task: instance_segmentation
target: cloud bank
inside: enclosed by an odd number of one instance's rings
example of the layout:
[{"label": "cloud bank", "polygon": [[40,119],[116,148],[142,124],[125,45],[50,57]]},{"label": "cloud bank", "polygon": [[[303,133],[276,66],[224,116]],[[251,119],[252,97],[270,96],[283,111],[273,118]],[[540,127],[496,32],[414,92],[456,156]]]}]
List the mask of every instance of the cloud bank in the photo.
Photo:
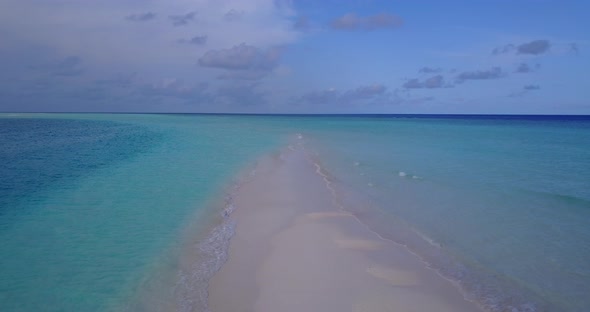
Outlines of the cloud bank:
[{"label": "cloud bank", "polygon": [[511,53],[515,53],[521,55],[538,55],[543,54],[549,51],[551,44],[549,40],[542,39],[516,45],[512,44],[508,44],[504,46],[493,49],[492,52],[493,55],[497,55]]},{"label": "cloud bank", "polygon": [[403,26],[403,20],[399,17],[395,15],[387,13],[382,13],[364,17],[359,16],[354,13],[349,13],[333,20],[330,25],[332,29],[344,31],[353,31],[364,30],[368,31],[382,29],[394,29]]},{"label": "cloud bank", "polygon": [[179,43],[195,45],[199,46],[204,45],[205,45],[208,39],[208,36],[204,35],[198,35],[200,36],[195,36],[188,40],[182,39],[181,39],[178,41]]},{"label": "cloud bank", "polygon": [[169,19],[172,23],[172,25],[177,26],[184,26],[195,20],[196,14],[196,12],[189,12],[189,13],[178,15],[171,15],[170,14]]},{"label": "cloud bank", "polygon": [[452,85],[446,84],[443,75],[437,75],[432,77],[431,77],[421,81],[418,79],[411,79],[406,82],[402,86],[407,89],[422,89],[424,88],[429,89],[433,89],[447,87],[452,87]]},{"label": "cloud bank", "polygon": [[228,49],[212,50],[207,51],[198,61],[199,65],[205,67],[222,68],[220,69],[236,70],[259,69],[266,70],[274,68],[277,64],[281,54],[281,50],[277,48],[268,49],[264,51],[253,46],[243,43]]},{"label": "cloud bank", "polygon": [[153,20],[156,18],[156,14],[152,12],[145,12],[147,13],[133,14],[129,15],[124,18],[128,21],[135,22],[144,22],[148,21]]},{"label": "cloud bank", "polygon": [[483,80],[498,79],[506,76],[500,67],[493,67],[492,69],[486,70],[466,71],[459,74],[456,78],[457,82],[463,82],[469,80]]}]

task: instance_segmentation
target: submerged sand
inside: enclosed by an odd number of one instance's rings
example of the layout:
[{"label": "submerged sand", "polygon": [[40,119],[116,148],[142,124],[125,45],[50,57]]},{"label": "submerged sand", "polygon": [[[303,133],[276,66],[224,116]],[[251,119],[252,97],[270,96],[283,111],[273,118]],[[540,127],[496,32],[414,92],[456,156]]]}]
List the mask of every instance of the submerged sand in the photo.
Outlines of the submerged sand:
[{"label": "submerged sand", "polygon": [[213,277],[209,285],[209,307],[212,312],[290,311],[359,312],[395,311],[399,312],[412,311],[482,311],[474,303],[467,301],[453,284],[430,269],[416,256],[401,246],[381,238],[357,220],[353,215],[339,209],[329,182],[314,162],[309,159],[301,145],[287,149],[259,164],[255,176],[241,187],[234,197],[235,212],[230,216],[237,221],[236,235],[230,240],[229,259]]}]

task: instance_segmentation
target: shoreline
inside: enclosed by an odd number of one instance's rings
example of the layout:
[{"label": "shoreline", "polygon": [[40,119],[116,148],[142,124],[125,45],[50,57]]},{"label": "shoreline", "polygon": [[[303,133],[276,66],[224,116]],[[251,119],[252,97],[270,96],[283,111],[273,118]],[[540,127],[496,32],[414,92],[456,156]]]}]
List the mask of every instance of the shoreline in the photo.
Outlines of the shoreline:
[{"label": "shoreline", "polygon": [[235,234],[229,241],[227,260],[208,282],[208,304],[211,311],[349,311],[379,311],[384,310],[410,311],[417,308],[421,311],[483,311],[474,303],[466,300],[457,286],[431,269],[414,254],[401,245],[383,238],[338,204],[330,181],[320,166],[309,158],[301,144],[295,144],[260,163],[254,176],[237,190],[233,199],[235,210],[229,217],[236,224]]}]

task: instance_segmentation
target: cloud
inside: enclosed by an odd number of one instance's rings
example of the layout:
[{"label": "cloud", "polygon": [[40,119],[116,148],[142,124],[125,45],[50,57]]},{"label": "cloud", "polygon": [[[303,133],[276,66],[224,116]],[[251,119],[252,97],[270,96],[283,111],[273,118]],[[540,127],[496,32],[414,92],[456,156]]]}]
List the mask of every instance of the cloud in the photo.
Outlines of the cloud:
[{"label": "cloud", "polygon": [[151,12],[145,12],[147,13],[133,14],[129,15],[124,18],[128,21],[137,22],[144,22],[149,21],[155,19],[157,15],[155,13]]},{"label": "cloud", "polygon": [[438,73],[442,72],[442,69],[439,68],[423,67],[419,69],[419,73]]},{"label": "cloud", "polygon": [[441,88],[452,87],[452,85],[446,84],[442,75],[438,75],[431,77],[422,81],[418,79],[411,79],[404,83],[402,86],[407,89],[421,89],[425,88],[430,89]]},{"label": "cloud", "polygon": [[243,43],[230,49],[214,50],[207,51],[198,61],[200,66],[227,70],[216,77],[219,79],[224,80],[258,80],[264,78],[274,70],[277,66],[282,53],[282,49],[275,47],[264,50]]},{"label": "cloud", "polygon": [[209,38],[205,35],[199,35],[201,36],[196,36],[188,40],[182,39],[178,40],[178,42],[183,44],[200,45],[205,45],[208,39]]},{"label": "cloud", "polygon": [[542,39],[540,40],[536,40],[518,45],[510,44],[500,47],[493,49],[492,54],[497,55],[516,52],[516,54],[533,55],[539,55],[545,53],[550,49],[551,45],[550,41]]},{"label": "cloud", "polygon": [[468,71],[460,73],[456,78],[457,82],[463,82],[467,80],[480,80],[497,79],[501,78],[505,76],[505,74],[500,67],[494,67],[488,70]]},{"label": "cloud", "polygon": [[196,16],[196,12],[193,11],[182,15],[170,15],[169,18],[174,26],[183,26],[194,20]]},{"label": "cloud", "polygon": [[331,24],[332,28],[339,30],[357,30],[361,27],[362,22],[361,18],[357,16],[353,13],[350,13],[345,15],[334,20]]},{"label": "cloud", "polygon": [[539,85],[526,85],[520,90],[516,91],[509,94],[508,97],[520,97],[524,96],[530,92],[533,92],[541,89]]},{"label": "cloud", "polygon": [[400,17],[387,13],[382,13],[365,17],[358,16],[354,13],[348,13],[332,21],[330,25],[333,29],[347,31],[368,30],[366,31],[381,29],[393,29],[402,26],[403,21]]},{"label": "cloud", "polygon": [[[0,10],[2,22],[0,33],[6,33],[0,45],[0,96],[4,99],[11,95],[15,103],[30,102],[31,110],[65,110],[69,107],[74,110],[87,106],[89,110],[100,111],[106,107],[94,102],[90,90],[96,95],[100,89],[116,98],[121,110],[138,111],[153,109],[139,100],[158,98],[164,111],[168,102],[170,109],[198,110],[174,106],[197,94],[195,87],[201,82],[208,81],[211,89],[205,93],[215,97],[216,87],[228,82],[255,81],[278,71],[280,49],[268,48],[288,46],[299,41],[302,35],[293,29],[293,20],[297,13],[293,4],[284,1],[280,8],[276,5],[279,0],[250,0],[198,1],[177,0],[161,1],[134,1],[130,7],[128,1],[89,1],[83,6],[72,0],[56,1],[60,4],[39,7],[37,1],[6,0],[5,10]],[[254,61],[253,69],[237,70],[193,67],[206,50],[221,50],[233,47],[242,41],[259,48],[260,61]],[[223,15],[232,9],[246,12],[242,19],[234,23],[227,22]],[[288,91],[281,81],[272,82],[277,100]],[[137,74],[133,82],[110,79],[121,72]],[[36,22],[23,25],[18,12],[29,12],[29,18]],[[76,93],[80,95],[79,101],[64,103],[63,96]],[[166,77],[176,77],[176,83],[151,83]],[[83,94],[88,94],[89,104],[81,100]],[[39,96],[34,96],[30,88],[38,89]],[[211,109],[215,110],[214,104],[210,104]],[[277,56],[273,62],[273,53]]]},{"label": "cloud", "polygon": [[569,46],[569,51],[576,54],[576,55],[579,54],[579,48],[577,43],[570,43]]},{"label": "cloud", "polygon": [[521,63],[514,72],[517,73],[531,73],[536,71],[536,70],[540,68],[540,66],[541,65],[537,64],[533,67],[530,66],[526,63]]},{"label": "cloud", "polygon": [[537,55],[542,54],[548,51],[551,45],[549,41],[547,40],[536,40],[528,43],[520,44],[522,45],[517,46],[517,53],[520,54],[526,54]]},{"label": "cloud", "polygon": [[234,21],[240,20],[244,14],[244,11],[238,11],[234,9],[231,9],[231,10],[224,14],[224,20],[231,22]]},{"label": "cloud", "polygon": [[264,51],[256,47],[243,43],[229,49],[213,50],[207,51],[198,61],[199,65],[203,67],[207,67],[231,70],[271,70],[276,67],[280,58],[282,51],[280,48],[271,48]]}]

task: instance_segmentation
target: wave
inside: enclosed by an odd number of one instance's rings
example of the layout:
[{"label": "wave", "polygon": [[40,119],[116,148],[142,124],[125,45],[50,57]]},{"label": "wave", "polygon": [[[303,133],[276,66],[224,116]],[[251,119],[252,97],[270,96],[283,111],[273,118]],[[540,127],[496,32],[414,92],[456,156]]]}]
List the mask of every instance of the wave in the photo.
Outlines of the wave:
[{"label": "wave", "polygon": [[231,239],[235,234],[236,221],[231,218],[231,214],[235,211],[236,207],[234,200],[235,193],[256,174],[256,168],[250,170],[246,176],[238,179],[225,197],[224,204],[219,214],[221,218],[221,222],[215,226],[203,240],[193,246],[198,256],[189,267],[179,270],[176,284],[174,289],[176,305],[176,310],[180,312],[201,311],[206,312],[210,312],[208,304],[208,285],[211,278],[218,272],[228,259],[229,246]]},{"label": "wave", "polygon": [[175,290],[177,305],[177,311],[185,312],[194,311],[204,311],[209,312],[208,303],[208,282],[227,260],[228,256],[228,248],[231,237],[235,234],[235,221],[227,220],[215,228],[207,239],[197,246],[199,252],[203,255],[202,259],[194,264],[191,270],[179,272],[179,276]]}]

